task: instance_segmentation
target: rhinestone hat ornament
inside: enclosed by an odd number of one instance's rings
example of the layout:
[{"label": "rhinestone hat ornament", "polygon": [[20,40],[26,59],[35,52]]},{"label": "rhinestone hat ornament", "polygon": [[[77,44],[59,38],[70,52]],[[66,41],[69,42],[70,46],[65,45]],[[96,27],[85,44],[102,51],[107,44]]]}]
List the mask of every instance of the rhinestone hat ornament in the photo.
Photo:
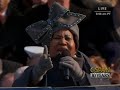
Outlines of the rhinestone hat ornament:
[{"label": "rhinestone hat ornament", "polygon": [[[72,30],[73,28],[73,30],[76,34],[79,34],[79,29],[76,29],[76,26],[74,29],[74,25],[75,26],[83,20],[86,16],[82,14],[70,12],[68,9],[66,9],[58,3],[56,2],[54,2],[50,9],[49,13],[49,17],[46,21],[42,21],[42,20],[32,24],[26,28],[26,31],[30,36],[36,44],[49,45],[49,43],[52,37],[53,33],[59,30],[67,28],[66,29]],[[78,36],[80,35],[76,35]]]}]

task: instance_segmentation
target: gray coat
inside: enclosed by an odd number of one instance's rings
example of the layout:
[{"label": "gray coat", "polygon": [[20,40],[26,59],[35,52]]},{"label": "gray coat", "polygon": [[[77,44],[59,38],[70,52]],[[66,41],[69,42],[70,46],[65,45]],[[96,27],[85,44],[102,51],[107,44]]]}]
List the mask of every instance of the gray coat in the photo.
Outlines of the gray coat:
[{"label": "gray coat", "polygon": [[34,67],[35,66],[31,66],[25,70],[25,71],[21,76],[21,77],[16,80],[15,81],[13,85],[13,87],[22,87],[37,86],[48,86],[57,87],[72,86],[76,86],[91,85],[105,85],[110,84],[109,80],[108,79],[96,78],[98,79],[94,78],[91,78],[90,75],[90,68],[95,66],[93,65],[92,65],[88,57],[84,54],[80,52],[79,56],[80,57],[75,59],[77,60],[79,64],[83,71],[84,69],[85,73],[85,77],[82,80],[78,81],[74,81],[71,77],[69,81],[68,79],[67,81],[63,79],[61,79],[62,75],[62,73],[58,71],[61,71],[59,70],[58,69],[56,64],[55,68],[52,69],[48,71],[46,75],[44,75],[43,79],[40,81],[35,85],[32,83],[31,83],[35,76],[32,76],[32,71]]}]

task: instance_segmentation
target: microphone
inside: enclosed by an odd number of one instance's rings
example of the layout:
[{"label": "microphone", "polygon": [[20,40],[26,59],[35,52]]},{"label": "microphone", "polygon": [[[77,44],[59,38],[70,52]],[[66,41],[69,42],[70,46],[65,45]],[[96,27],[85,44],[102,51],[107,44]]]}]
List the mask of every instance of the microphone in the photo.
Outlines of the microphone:
[{"label": "microphone", "polygon": [[[64,71],[64,75],[66,80],[69,80],[70,74],[69,68],[65,68]],[[66,49],[62,51],[61,56],[61,57],[70,56],[71,56],[70,51]]]}]

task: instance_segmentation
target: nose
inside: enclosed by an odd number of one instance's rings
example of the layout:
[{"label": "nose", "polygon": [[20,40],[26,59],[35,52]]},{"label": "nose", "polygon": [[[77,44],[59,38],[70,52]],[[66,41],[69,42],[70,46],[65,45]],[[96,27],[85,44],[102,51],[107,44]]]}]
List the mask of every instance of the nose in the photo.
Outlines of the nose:
[{"label": "nose", "polygon": [[61,38],[59,41],[59,44],[62,45],[67,45],[67,40],[66,42],[65,38]]}]

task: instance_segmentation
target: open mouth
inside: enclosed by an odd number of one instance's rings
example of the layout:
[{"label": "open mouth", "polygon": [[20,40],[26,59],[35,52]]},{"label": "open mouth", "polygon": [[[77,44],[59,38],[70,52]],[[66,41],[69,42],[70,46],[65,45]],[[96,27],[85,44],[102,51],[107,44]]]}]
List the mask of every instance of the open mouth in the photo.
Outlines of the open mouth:
[{"label": "open mouth", "polygon": [[[60,53],[64,55],[64,54],[68,53],[66,54],[71,53],[70,52],[68,48],[59,48],[57,51],[57,53],[61,54]],[[70,55],[71,54],[69,54],[69,55]]]}]

